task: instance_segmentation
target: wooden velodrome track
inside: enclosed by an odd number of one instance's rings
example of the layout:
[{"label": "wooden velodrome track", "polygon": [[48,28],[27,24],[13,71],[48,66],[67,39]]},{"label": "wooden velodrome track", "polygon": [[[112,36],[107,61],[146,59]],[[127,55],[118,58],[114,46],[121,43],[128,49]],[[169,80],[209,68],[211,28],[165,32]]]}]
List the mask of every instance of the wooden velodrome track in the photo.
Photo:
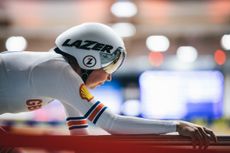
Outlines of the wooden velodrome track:
[{"label": "wooden velodrome track", "polygon": [[193,149],[191,141],[189,138],[183,137],[176,135],[121,135],[111,135],[89,136],[77,136],[57,135],[53,136],[49,135],[30,135],[8,134],[0,134],[0,147],[12,147],[33,148],[51,150],[73,150],[77,152],[84,153],[119,153],[117,152],[126,153],[202,153],[230,153],[230,136],[218,136],[218,143],[211,143],[209,147],[205,150]]}]

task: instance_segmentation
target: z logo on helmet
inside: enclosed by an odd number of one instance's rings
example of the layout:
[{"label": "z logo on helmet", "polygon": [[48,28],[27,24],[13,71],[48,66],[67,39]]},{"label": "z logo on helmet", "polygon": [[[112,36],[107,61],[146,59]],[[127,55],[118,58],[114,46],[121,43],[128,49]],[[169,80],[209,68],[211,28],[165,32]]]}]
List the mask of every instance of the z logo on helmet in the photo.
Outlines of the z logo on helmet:
[{"label": "z logo on helmet", "polygon": [[96,65],[96,58],[90,55],[86,56],[85,56],[83,60],[83,64],[87,67],[92,67]]}]

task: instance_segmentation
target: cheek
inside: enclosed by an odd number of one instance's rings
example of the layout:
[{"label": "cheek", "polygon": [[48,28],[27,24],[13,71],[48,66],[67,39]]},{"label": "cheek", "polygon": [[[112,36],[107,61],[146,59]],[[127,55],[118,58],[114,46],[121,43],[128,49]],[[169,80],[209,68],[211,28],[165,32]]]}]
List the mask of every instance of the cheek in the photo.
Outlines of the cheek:
[{"label": "cheek", "polygon": [[98,82],[101,82],[106,81],[107,78],[106,75],[101,75],[96,78]]},{"label": "cheek", "polygon": [[101,74],[96,74],[92,76],[92,80],[94,83],[101,82],[105,81],[107,77],[105,76],[107,75],[103,75],[100,73]]}]

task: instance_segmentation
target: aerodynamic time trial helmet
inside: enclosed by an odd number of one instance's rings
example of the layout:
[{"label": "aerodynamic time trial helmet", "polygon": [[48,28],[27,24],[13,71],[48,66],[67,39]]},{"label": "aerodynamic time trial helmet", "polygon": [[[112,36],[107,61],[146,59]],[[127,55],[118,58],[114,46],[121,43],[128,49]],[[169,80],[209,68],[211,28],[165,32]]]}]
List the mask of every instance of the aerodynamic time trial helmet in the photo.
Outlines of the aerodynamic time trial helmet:
[{"label": "aerodynamic time trial helmet", "polygon": [[104,24],[98,23],[85,23],[80,25],[73,27],[65,31],[59,35],[56,39],[55,43],[58,49],[65,53],[70,55],[74,57],[77,61],[81,69],[88,70],[93,70],[103,68],[106,72],[111,74],[119,68],[123,63],[126,56],[126,52],[123,40],[108,26]]}]

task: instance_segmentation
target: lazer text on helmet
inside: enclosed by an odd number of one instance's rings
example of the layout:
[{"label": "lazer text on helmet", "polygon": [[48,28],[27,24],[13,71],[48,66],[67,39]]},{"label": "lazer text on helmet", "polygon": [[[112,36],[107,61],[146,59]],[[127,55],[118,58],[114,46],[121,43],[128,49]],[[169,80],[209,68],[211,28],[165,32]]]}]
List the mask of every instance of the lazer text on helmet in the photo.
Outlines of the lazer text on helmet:
[{"label": "lazer text on helmet", "polygon": [[[67,47],[75,47],[80,49],[91,50],[95,50],[104,52],[109,53],[111,53],[111,51],[114,47],[110,45],[101,43],[95,41],[87,40],[81,40],[71,41],[71,39],[67,39],[62,45],[62,46]],[[120,47],[119,47],[115,50],[119,50],[122,48]]]}]

